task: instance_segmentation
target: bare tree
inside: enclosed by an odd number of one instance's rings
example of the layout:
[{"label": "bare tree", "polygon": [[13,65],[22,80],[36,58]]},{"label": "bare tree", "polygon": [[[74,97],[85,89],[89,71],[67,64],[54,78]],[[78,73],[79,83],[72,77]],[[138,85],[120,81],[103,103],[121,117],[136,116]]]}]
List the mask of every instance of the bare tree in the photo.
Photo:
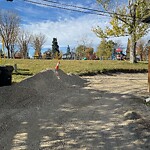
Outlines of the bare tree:
[{"label": "bare tree", "polygon": [[17,41],[20,51],[24,59],[28,58],[28,48],[31,41],[31,39],[32,35],[28,32],[23,30],[21,31],[20,31],[18,36]]},{"label": "bare tree", "polygon": [[40,34],[36,35],[35,34],[32,38],[32,47],[34,48],[35,52],[34,53],[34,57],[39,58],[43,57],[42,56],[41,52],[42,48],[42,47],[46,41],[46,39],[45,34],[44,36],[41,32]]},{"label": "bare tree", "polygon": [[4,42],[4,44],[7,50],[8,56],[8,58],[12,58],[13,57],[14,49],[14,45],[16,41],[19,29],[20,19],[20,17],[15,13],[11,11],[0,11],[0,35]]},{"label": "bare tree", "polygon": [[87,47],[92,47],[93,45],[93,41],[89,38],[87,34],[85,34],[79,39],[78,44],[79,45],[83,45]]}]

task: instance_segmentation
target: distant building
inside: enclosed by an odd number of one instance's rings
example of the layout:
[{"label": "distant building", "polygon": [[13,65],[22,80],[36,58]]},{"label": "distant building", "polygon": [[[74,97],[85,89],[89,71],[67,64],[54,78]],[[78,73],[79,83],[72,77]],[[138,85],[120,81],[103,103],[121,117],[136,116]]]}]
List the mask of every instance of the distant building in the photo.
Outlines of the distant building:
[{"label": "distant building", "polygon": [[52,54],[50,50],[48,50],[44,52],[42,56],[43,59],[52,59]]},{"label": "distant building", "polygon": [[62,59],[68,60],[72,60],[76,59],[76,53],[72,52],[68,52],[70,53],[66,53],[62,55]]},{"label": "distant building", "polygon": [[22,59],[23,57],[22,53],[19,51],[18,51],[14,54],[14,58],[17,59]]}]

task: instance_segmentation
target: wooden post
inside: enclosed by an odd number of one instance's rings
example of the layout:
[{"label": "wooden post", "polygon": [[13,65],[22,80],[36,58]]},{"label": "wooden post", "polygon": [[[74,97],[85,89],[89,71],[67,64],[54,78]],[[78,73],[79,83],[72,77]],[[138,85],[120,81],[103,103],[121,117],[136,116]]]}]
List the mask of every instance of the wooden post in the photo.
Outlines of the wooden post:
[{"label": "wooden post", "polygon": [[17,72],[17,64],[14,64],[14,70],[16,74]]},{"label": "wooden post", "polygon": [[[150,39],[146,45],[148,48],[148,91],[150,94]],[[143,19],[142,22],[145,23],[149,23],[150,25],[150,14],[149,16],[145,16],[147,17]],[[148,9],[147,8],[147,10],[148,10]]]},{"label": "wooden post", "polygon": [[[148,44],[148,91],[150,94],[150,46]],[[150,42],[150,41],[149,40],[149,42]]]}]

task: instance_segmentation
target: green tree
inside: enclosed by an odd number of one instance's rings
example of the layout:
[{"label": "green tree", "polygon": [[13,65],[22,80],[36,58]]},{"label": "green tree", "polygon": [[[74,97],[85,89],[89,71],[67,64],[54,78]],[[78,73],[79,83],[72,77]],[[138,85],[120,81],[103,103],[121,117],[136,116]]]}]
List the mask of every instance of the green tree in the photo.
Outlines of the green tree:
[{"label": "green tree", "polygon": [[78,59],[84,59],[82,58],[86,57],[86,51],[85,53],[86,48],[87,47],[83,45],[79,45],[76,49],[76,52]]},{"label": "green tree", "polygon": [[67,54],[70,54],[71,53],[69,44],[67,48]]},{"label": "green tree", "polygon": [[93,54],[94,50],[92,47],[86,47],[85,52],[91,55]]},{"label": "green tree", "polygon": [[52,57],[52,50],[50,49],[46,50],[48,51],[43,52],[42,58],[45,59],[51,59]]},{"label": "green tree", "polygon": [[53,38],[52,45],[52,52],[53,58],[58,57],[60,53],[59,48],[58,41],[57,43],[57,38]]},{"label": "green tree", "polygon": [[107,59],[111,58],[114,48],[116,44],[117,43],[115,43],[111,40],[107,41],[107,40],[103,38],[100,44],[97,49],[96,54],[99,58],[103,59]]},{"label": "green tree", "polygon": [[91,60],[93,56],[94,50],[94,48],[90,47],[86,47],[85,52],[86,54],[86,58],[89,60]]},{"label": "green tree", "polygon": [[[129,0],[127,6],[116,6],[116,7],[115,11],[110,11],[110,5],[112,8],[113,2],[112,0],[97,0],[110,15],[111,16],[111,20],[110,23],[111,27],[105,27],[107,28],[103,31],[100,27],[98,27],[93,30],[96,34],[97,36],[101,38],[105,38],[109,36],[120,36],[129,35],[130,37],[130,61],[131,63],[135,63],[137,62],[136,57],[136,45],[138,40],[148,32],[149,25],[141,22],[147,12],[149,5],[148,5],[150,2],[145,0],[137,0],[133,1]],[[113,9],[115,7],[114,5]]]}]

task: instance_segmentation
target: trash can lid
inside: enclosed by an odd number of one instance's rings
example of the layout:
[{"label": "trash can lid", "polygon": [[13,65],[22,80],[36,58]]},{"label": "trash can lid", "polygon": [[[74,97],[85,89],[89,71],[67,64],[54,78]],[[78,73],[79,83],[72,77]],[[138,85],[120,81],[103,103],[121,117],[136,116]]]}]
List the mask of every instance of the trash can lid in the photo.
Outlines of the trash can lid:
[{"label": "trash can lid", "polygon": [[6,65],[8,66],[0,66],[0,71],[2,71],[6,70],[12,72],[14,69],[14,67],[10,65]]}]

